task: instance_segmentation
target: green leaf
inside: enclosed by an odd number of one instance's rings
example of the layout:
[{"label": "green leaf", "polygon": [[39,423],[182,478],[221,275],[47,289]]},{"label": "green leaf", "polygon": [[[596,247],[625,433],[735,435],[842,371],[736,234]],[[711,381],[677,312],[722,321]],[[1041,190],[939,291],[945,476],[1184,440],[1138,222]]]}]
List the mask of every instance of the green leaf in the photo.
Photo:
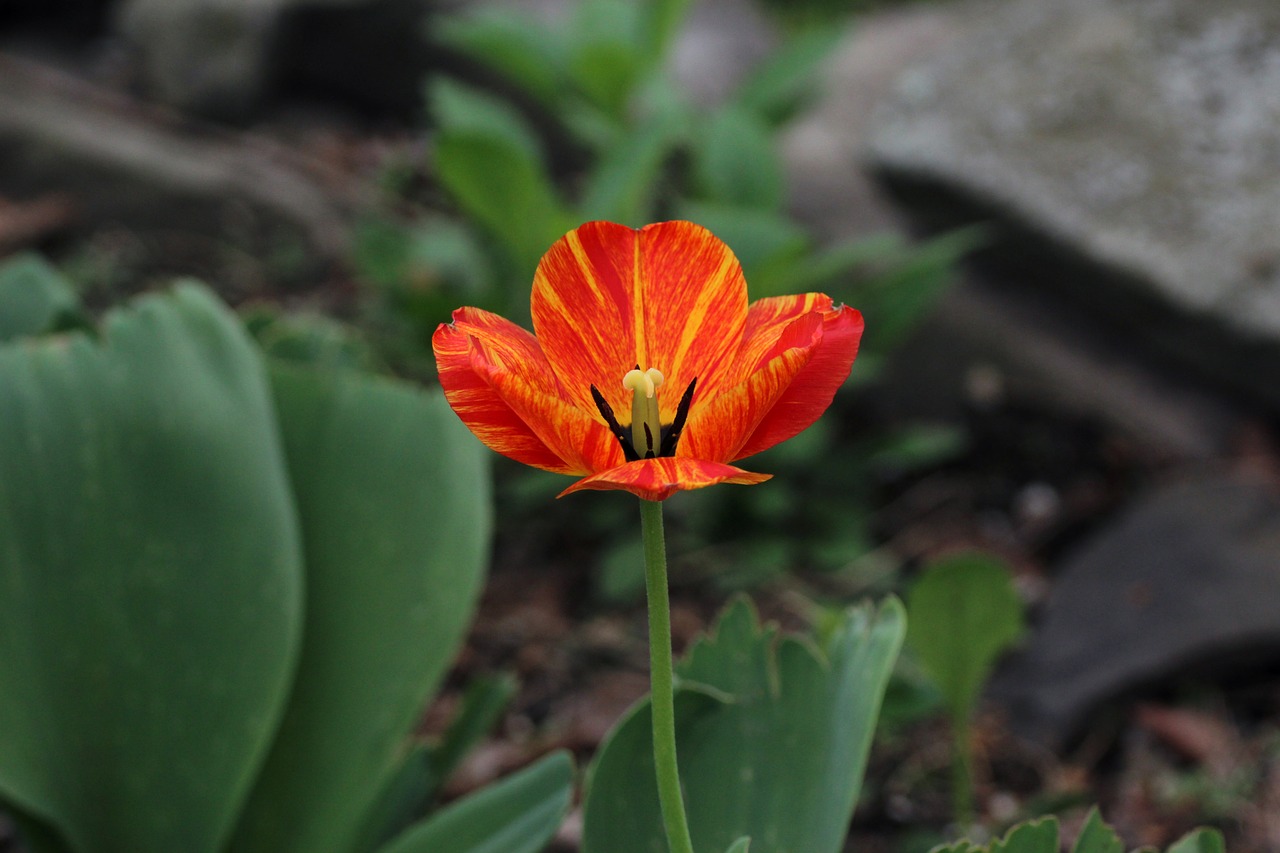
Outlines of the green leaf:
[{"label": "green leaf", "polygon": [[430,754],[430,764],[435,787],[445,782],[466,754],[494,727],[515,693],[517,685],[514,678],[505,675],[478,679],[469,683],[463,695],[460,707],[443,736]]},{"label": "green leaf", "polygon": [[733,102],[741,108],[754,114],[767,123],[776,126],[791,118],[820,91],[814,79],[844,34],[840,27],[822,27],[809,30],[787,42],[751,73],[735,94]]},{"label": "green leaf", "polygon": [[1073,853],[1124,853],[1125,849],[1124,844],[1112,828],[1104,823],[1097,808],[1091,809],[1084,826],[1073,848]]},{"label": "green leaf", "polygon": [[990,853],[1059,853],[1059,828],[1057,819],[1053,817],[1045,817],[1020,824],[1008,831],[1003,839],[993,841],[990,846]]},{"label": "green leaf", "polygon": [[645,586],[644,552],[642,540],[635,537],[619,538],[604,550],[596,577],[595,587],[597,594],[602,601],[618,604],[638,601],[643,597]]},{"label": "green leaf", "polygon": [[908,641],[924,668],[937,683],[954,718],[966,720],[997,657],[1019,638],[1023,627],[1023,607],[1013,586],[1008,569],[994,557],[974,553],[954,556],[930,564],[908,592],[907,607],[909,626]]},{"label": "green leaf", "polygon": [[0,343],[25,335],[34,335],[49,331],[57,325],[60,319],[78,312],[79,302],[73,288],[60,273],[36,254],[21,254],[0,264]]},{"label": "green leaf", "polygon": [[532,16],[505,9],[445,19],[435,30],[437,40],[462,50],[477,60],[499,71],[511,82],[523,88],[548,105],[553,105],[561,98],[560,59],[564,53],[563,41],[554,30],[545,26]]},{"label": "green leaf", "polygon": [[862,340],[860,354],[882,354],[890,351],[902,341],[936,303],[952,279],[955,265],[959,259],[979,245],[984,240],[984,232],[977,228],[966,228],[937,237],[919,246],[910,247],[895,257],[891,255],[883,259],[881,270],[863,282],[836,295],[857,306],[868,319],[868,332]]},{"label": "green leaf", "polygon": [[1200,828],[1188,834],[1169,847],[1168,853],[1225,853],[1226,849],[1223,835],[1219,830],[1207,828]]},{"label": "green leaf", "polygon": [[675,118],[658,117],[632,132],[624,135],[619,143],[606,150],[588,178],[580,208],[583,220],[605,220],[640,227],[652,220],[654,199],[663,167],[680,137],[682,122]]},{"label": "green leaf", "polygon": [[566,50],[568,57],[568,72],[573,85],[595,105],[617,122],[626,119],[626,109],[644,70],[642,5],[628,0],[583,0],[576,5],[569,27],[570,36]]},{"label": "green leaf", "polygon": [[400,753],[425,703],[451,663],[473,611],[486,566],[491,522],[485,453],[438,394],[426,394],[402,384],[352,373],[314,371],[283,364],[274,366],[272,377],[290,474],[302,524],[307,566],[306,615],[302,655],[286,715],[237,831],[236,851],[342,851],[351,843],[387,780],[396,772]]},{"label": "green leaf", "polygon": [[739,839],[730,846],[726,852],[727,853],[749,853],[750,841],[752,840],[748,837],[744,837]]},{"label": "green leaf", "polygon": [[756,116],[745,110],[728,106],[717,111],[706,124],[694,153],[696,175],[702,194],[716,203],[775,211],[782,205],[784,194],[782,169],[769,128]]},{"label": "green leaf", "polygon": [[960,428],[948,425],[915,424],[899,427],[893,432],[880,437],[867,449],[866,460],[868,465],[879,468],[889,468],[905,472],[931,466],[953,457],[965,449],[968,439],[966,433]]},{"label": "green leaf", "polygon": [[466,214],[490,232],[496,240],[507,248],[516,267],[531,272],[547,248],[575,224],[563,207],[541,163],[509,142],[470,132],[444,132],[436,140],[435,163],[438,178]]},{"label": "green leaf", "polygon": [[508,103],[481,90],[444,77],[436,77],[428,82],[428,102],[432,117],[440,130],[465,132],[494,138],[517,148],[530,159],[539,160],[542,156],[542,147],[535,133],[520,113]]},{"label": "green leaf", "polygon": [[146,297],[106,317],[100,344],[79,333],[0,347],[0,588],[0,797],[54,827],[77,851],[132,853],[221,850],[276,728],[295,666],[301,621],[302,561],[298,524],[264,370],[240,322],[202,288],[184,285],[171,294]]},{"label": "green leaf", "polygon": [[743,266],[752,299],[789,292],[777,284],[785,279],[787,269],[811,249],[810,237],[797,223],[774,211],[715,203],[684,201],[677,208],[677,217],[700,223],[729,245]]},{"label": "green leaf", "polygon": [[435,792],[437,781],[431,767],[431,749],[424,743],[417,743],[406,754],[399,767],[384,784],[372,807],[366,814],[355,840],[347,849],[361,852],[375,850],[400,833],[424,814]]},{"label": "green leaf", "polygon": [[650,0],[642,5],[644,17],[642,23],[645,61],[649,68],[660,67],[669,53],[672,41],[685,19],[692,0]]},{"label": "green leaf", "polygon": [[[1056,817],[1048,816],[1021,823],[1011,829],[1002,839],[995,840],[985,847],[964,840],[951,844],[935,846],[929,853],[1056,853],[1060,850],[1058,821]],[[1097,809],[1092,808],[1073,849],[1073,853],[1124,853],[1124,845],[1113,829],[1103,822]],[[1226,853],[1222,833],[1215,829],[1201,828],[1187,835],[1168,848],[1168,853]]]},{"label": "green leaf", "polygon": [[447,807],[380,849],[378,853],[537,853],[550,841],[562,821],[571,799],[573,771],[572,761],[566,753],[554,753],[532,766]]},{"label": "green leaf", "polygon": [[275,308],[264,305],[247,311],[244,316],[245,324],[265,354],[272,358],[327,368],[374,369],[378,361],[371,348],[355,328],[320,313],[300,312],[282,313]]},{"label": "green leaf", "polygon": [[[761,628],[749,603],[733,604],[719,621],[714,635],[699,642],[678,668],[681,685],[676,695],[676,723],[680,764],[695,849],[723,850],[748,835],[763,853],[787,850],[832,853],[841,849],[861,782],[880,701],[905,630],[901,605],[891,599],[876,612],[867,606],[848,611],[823,652],[796,638],[777,639],[773,628]],[[584,821],[584,853],[648,853],[665,848],[652,759],[649,705],[644,701],[619,723],[597,755],[586,797]]]}]

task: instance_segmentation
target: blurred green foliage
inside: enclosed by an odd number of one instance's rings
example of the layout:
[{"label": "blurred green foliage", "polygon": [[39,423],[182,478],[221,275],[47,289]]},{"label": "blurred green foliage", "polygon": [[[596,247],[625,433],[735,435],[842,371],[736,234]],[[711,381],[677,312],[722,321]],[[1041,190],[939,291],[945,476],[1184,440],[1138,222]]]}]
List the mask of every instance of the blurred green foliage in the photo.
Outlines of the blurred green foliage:
[{"label": "blurred green foliage", "polygon": [[953,817],[963,828],[973,821],[972,740],[971,731],[972,719],[981,691],[1000,656],[1019,639],[1024,628],[1024,608],[1013,584],[1010,569],[994,556],[968,552],[937,560],[927,565],[907,593],[908,641],[921,666],[938,687],[951,719],[953,746]]},{"label": "blurred green foliage", "polygon": [[[1047,817],[1025,822],[1013,828],[1003,837],[982,845],[965,840],[952,844],[935,847],[931,853],[1058,853],[1065,848],[1059,839],[1059,824],[1057,818]],[[1103,821],[1097,808],[1091,810],[1071,849],[1071,853],[1125,853],[1127,847],[1113,829]],[[1223,835],[1216,829],[1200,828],[1188,834],[1167,848],[1167,853],[1226,853]],[[1139,848],[1144,851],[1156,851],[1150,846]]]}]

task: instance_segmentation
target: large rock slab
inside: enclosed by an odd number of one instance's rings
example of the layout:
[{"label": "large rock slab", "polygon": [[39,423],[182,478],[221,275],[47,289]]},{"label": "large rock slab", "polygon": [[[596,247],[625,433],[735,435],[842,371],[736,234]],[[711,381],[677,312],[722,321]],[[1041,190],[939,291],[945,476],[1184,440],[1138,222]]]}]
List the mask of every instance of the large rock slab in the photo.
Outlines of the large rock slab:
[{"label": "large rock slab", "polygon": [[1280,497],[1276,484],[1263,477],[1209,475],[1169,485],[1138,501],[1125,515],[1099,533],[1063,564],[1027,647],[1003,669],[991,687],[993,696],[1007,707],[1017,730],[1057,745],[1070,738],[1098,705],[1186,675],[1214,678],[1251,670],[1272,669],[1280,662]]},{"label": "large rock slab", "polygon": [[873,169],[916,219],[931,229],[987,218],[1002,225],[986,259],[1017,287],[1056,286],[1090,305],[1100,318],[1280,410],[1280,133],[1280,3],[1264,0],[1001,0],[962,7],[964,26],[940,53],[903,74],[874,115],[866,154]]}]

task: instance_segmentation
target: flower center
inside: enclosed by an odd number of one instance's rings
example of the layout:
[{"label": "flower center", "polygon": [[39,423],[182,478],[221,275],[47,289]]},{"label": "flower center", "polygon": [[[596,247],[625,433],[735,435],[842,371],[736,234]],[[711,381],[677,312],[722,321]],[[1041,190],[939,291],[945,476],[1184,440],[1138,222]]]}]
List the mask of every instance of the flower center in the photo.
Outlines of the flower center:
[{"label": "flower center", "polygon": [[664,375],[655,368],[642,369],[638,366],[625,374],[622,381],[623,388],[632,392],[631,422],[628,428],[620,424],[610,406],[594,385],[590,386],[592,396],[601,415],[621,445],[626,461],[633,461],[675,455],[675,450],[686,420],[697,380],[693,379],[682,396],[673,423],[664,426],[661,422],[656,390],[666,381]]},{"label": "flower center", "polygon": [[655,367],[643,371],[637,368],[628,372],[622,379],[623,388],[632,391],[632,421],[631,426],[632,446],[642,458],[655,457],[660,444],[661,428],[656,389],[663,384],[665,377]]}]

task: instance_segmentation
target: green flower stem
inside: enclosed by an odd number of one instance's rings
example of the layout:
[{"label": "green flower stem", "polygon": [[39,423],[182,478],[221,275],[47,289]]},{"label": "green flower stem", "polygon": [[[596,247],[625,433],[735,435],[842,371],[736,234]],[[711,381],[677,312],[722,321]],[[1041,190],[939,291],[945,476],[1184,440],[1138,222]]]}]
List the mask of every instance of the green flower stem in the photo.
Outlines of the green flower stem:
[{"label": "green flower stem", "polygon": [[651,709],[655,766],[661,811],[671,853],[693,853],[693,849],[679,779],[676,750],[670,615],[667,580],[667,567],[661,502],[641,499],[642,532],[645,557],[651,668]]}]

